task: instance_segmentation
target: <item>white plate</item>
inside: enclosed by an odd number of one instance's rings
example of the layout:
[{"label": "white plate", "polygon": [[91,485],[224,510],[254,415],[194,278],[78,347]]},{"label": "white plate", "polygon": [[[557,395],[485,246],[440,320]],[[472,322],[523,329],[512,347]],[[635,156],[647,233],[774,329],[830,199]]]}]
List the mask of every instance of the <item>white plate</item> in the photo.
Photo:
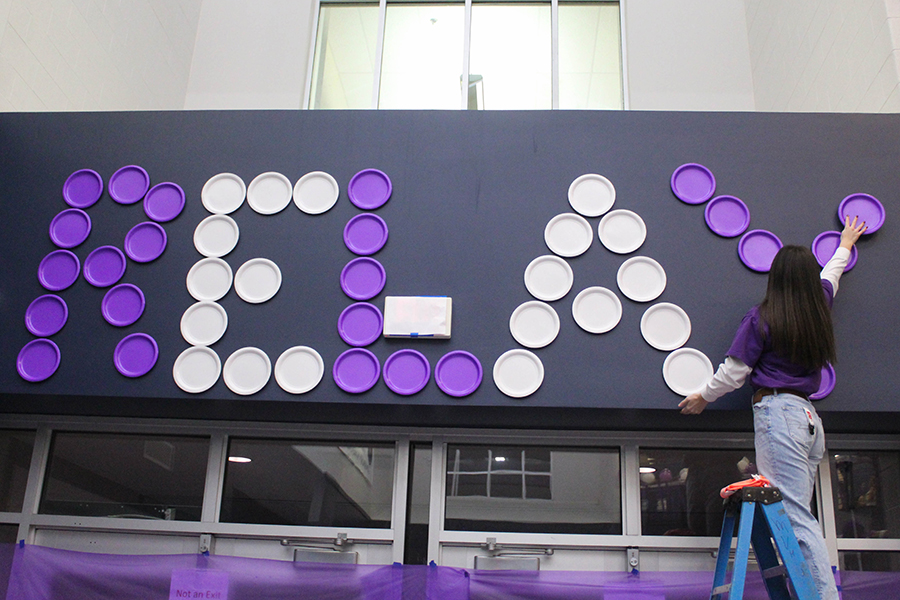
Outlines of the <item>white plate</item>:
[{"label": "white plate", "polygon": [[575,179],[570,185],[568,192],[568,200],[574,210],[587,217],[596,217],[605,213],[614,205],[616,194],[614,186],[606,177],[596,174],[585,174]]},{"label": "white plate", "polygon": [[227,359],[223,368],[223,378],[227,387],[236,394],[243,395],[251,395],[261,390],[267,383],[271,375],[271,363],[267,355],[260,349],[253,347],[245,347],[236,351]]},{"label": "white plate", "polygon": [[194,304],[187,309],[181,318],[180,327],[183,338],[190,344],[196,346],[208,346],[218,341],[226,331],[228,323],[227,313],[223,307],[216,302],[208,301],[202,301]]},{"label": "white plate", "polygon": [[655,299],[664,291],[666,284],[666,273],[660,264],[652,258],[640,256],[627,259],[619,268],[617,274],[617,284],[624,295],[635,302],[647,302]]},{"label": "white plate", "polygon": [[566,261],[554,255],[545,255],[534,259],[527,267],[524,274],[524,279],[527,290],[537,299],[547,301],[555,301],[565,296],[570,290],[574,280],[573,271]]},{"label": "white plate", "polygon": [[544,367],[539,358],[532,352],[520,349],[514,349],[506,352],[499,357],[493,366],[493,375],[494,383],[503,394],[515,398],[520,398],[528,396],[535,392],[541,385],[544,375]]},{"label": "white plate", "polygon": [[613,329],[620,321],[622,314],[622,305],[615,293],[608,289],[600,286],[593,286],[582,290],[575,298],[572,305],[572,311],[574,319],[581,328],[590,333],[604,333]]},{"label": "white plate", "polygon": [[237,210],[244,202],[247,190],[244,181],[237,175],[225,172],[217,174],[208,180],[204,185],[201,192],[201,202],[208,211],[214,214],[229,214]]},{"label": "white plate", "polygon": [[211,215],[200,222],[195,230],[193,239],[195,247],[202,255],[209,257],[221,257],[232,251],[238,242],[239,236],[239,229],[237,223],[230,217],[226,215]]},{"label": "white plate", "polygon": [[273,261],[263,258],[254,258],[244,263],[237,271],[234,278],[235,291],[240,298],[249,303],[262,303],[273,297],[279,291],[282,281],[282,275],[280,269]]},{"label": "white plate", "polygon": [[192,297],[199,301],[216,301],[225,296],[231,287],[233,279],[232,270],[228,263],[219,258],[204,258],[193,265],[187,275],[187,288]]},{"label": "white plate", "polygon": [[285,350],[277,360],[274,369],[274,375],[277,382],[282,389],[293,394],[302,394],[312,390],[318,385],[324,375],[324,361],[318,352],[312,348],[305,346],[296,346]]},{"label": "white plate", "polygon": [[590,246],[593,239],[593,231],[589,222],[579,215],[572,213],[562,213],[551,219],[545,228],[544,237],[548,248],[556,254],[565,257],[574,257],[584,253]]},{"label": "white plate", "polygon": [[632,211],[621,209],[607,213],[601,220],[598,226],[598,235],[601,242],[610,251],[621,254],[628,254],[638,249],[646,239],[646,226],[641,217]]},{"label": "white plate", "polygon": [[512,335],[519,344],[529,348],[541,348],[553,342],[559,333],[560,323],[556,311],[549,305],[540,301],[530,301],[522,304],[515,309],[511,315],[509,325]]},{"label": "white plate", "polygon": [[200,393],[209,389],[216,383],[221,372],[221,362],[216,352],[206,346],[191,346],[178,356],[173,367],[173,378],[179,388],[188,393]]},{"label": "white plate", "polygon": [[685,396],[700,391],[713,376],[713,366],[708,357],[700,351],[690,348],[681,348],[670,353],[664,361],[663,370],[664,380],[671,390],[680,395]]},{"label": "white plate", "polygon": [[291,202],[293,187],[287,177],[277,172],[266,172],[259,175],[252,180],[247,189],[247,201],[253,210],[260,214],[267,215],[275,214],[281,211]]},{"label": "white plate", "polygon": [[339,195],[339,186],[334,177],[327,173],[319,171],[315,171],[306,174],[299,179],[293,187],[293,201],[298,208],[305,213],[315,215],[321,214],[332,208],[337,202]]},{"label": "white plate", "polygon": [[686,312],[677,305],[666,302],[662,302],[649,307],[643,314],[640,325],[642,335],[649,345],[659,350],[670,351],[682,347],[688,340],[691,333],[691,322]]}]

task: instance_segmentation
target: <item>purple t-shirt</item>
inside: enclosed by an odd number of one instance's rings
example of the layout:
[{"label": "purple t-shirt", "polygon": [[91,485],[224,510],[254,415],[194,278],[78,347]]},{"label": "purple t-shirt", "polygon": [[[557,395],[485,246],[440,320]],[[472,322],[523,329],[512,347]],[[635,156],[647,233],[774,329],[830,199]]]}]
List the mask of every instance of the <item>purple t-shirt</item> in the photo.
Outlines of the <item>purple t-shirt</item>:
[{"label": "purple t-shirt", "polygon": [[[759,327],[760,320],[759,307],[755,306],[749,310],[741,322],[731,346],[726,354],[742,362],[753,369],[749,379],[754,390],[765,387],[774,388],[787,388],[810,394],[817,392],[821,381],[821,369],[812,371],[794,364],[776,354],[768,337],[764,340]],[[822,285],[828,306],[832,307],[834,294],[832,284],[823,278]]]}]

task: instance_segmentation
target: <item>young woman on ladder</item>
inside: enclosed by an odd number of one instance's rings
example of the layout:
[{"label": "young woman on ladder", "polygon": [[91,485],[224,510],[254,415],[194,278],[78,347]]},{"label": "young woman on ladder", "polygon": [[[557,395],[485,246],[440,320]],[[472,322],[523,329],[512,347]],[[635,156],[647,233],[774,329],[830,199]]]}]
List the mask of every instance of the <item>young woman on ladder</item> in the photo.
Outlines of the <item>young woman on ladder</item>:
[{"label": "young woman on ladder", "polygon": [[770,269],[766,294],[762,302],[749,310],[742,321],[724,361],[704,389],[685,398],[679,405],[683,414],[698,414],[719,397],[742,386],[748,378],[754,390],[753,402],[756,462],[759,472],[781,491],[785,509],[802,551],[809,565],[820,597],[824,600],[838,600],[838,595],[821,528],[810,510],[816,472],[825,450],[822,423],[808,397],[819,389],[822,368],[836,358],[831,312],[834,295],[854,244],[867,229],[865,224],[847,218],[838,249],[821,272],[812,251],[802,246],[786,246],[778,252]]}]

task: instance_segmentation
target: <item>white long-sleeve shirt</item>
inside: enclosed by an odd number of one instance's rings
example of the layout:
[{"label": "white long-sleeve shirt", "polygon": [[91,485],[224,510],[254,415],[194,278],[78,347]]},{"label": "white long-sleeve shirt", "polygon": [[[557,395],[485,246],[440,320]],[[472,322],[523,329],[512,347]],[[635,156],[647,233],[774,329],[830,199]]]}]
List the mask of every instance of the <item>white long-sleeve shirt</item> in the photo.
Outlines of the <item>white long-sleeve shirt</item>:
[{"label": "white long-sleeve shirt", "polygon": [[[722,396],[741,387],[753,369],[741,361],[726,355],[724,362],[720,364],[716,372],[700,393],[703,399],[708,402],[713,402]],[[832,257],[821,271],[820,278],[830,282],[835,296],[837,292],[840,277],[849,261],[851,254],[849,250],[839,247]]]}]

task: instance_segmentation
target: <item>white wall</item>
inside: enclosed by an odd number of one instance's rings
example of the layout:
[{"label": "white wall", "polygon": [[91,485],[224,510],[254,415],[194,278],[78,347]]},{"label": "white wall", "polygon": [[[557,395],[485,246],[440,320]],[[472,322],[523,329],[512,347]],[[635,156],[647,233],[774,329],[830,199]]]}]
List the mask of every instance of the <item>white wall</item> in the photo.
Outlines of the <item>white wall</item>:
[{"label": "white wall", "polygon": [[754,110],[755,103],[743,0],[622,0],[625,8],[623,27],[627,73],[626,79],[629,108],[636,110],[669,110],[736,111]]},{"label": "white wall", "polygon": [[0,0],[0,111],[179,109],[183,107],[202,0]]},{"label": "white wall", "polygon": [[203,2],[190,77],[183,108],[192,109],[296,109],[303,106],[310,45],[316,5],[314,0],[208,0]]},{"label": "white wall", "polygon": [[788,2],[777,0],[746,0],[748,31],[758,110],[774,111],[829,112],[900,112],[900,92],[896,48],[900,48],[900,0],[795,0]]},{"label": "white wall", "polygon": [[[303,106],[316,0],[0,0],[0,111],[297,108]],[[900,112],[900,0],[624,0],[623,36],[626,44],[626,82],[630,108],[636,110],[730,110]]]}]

